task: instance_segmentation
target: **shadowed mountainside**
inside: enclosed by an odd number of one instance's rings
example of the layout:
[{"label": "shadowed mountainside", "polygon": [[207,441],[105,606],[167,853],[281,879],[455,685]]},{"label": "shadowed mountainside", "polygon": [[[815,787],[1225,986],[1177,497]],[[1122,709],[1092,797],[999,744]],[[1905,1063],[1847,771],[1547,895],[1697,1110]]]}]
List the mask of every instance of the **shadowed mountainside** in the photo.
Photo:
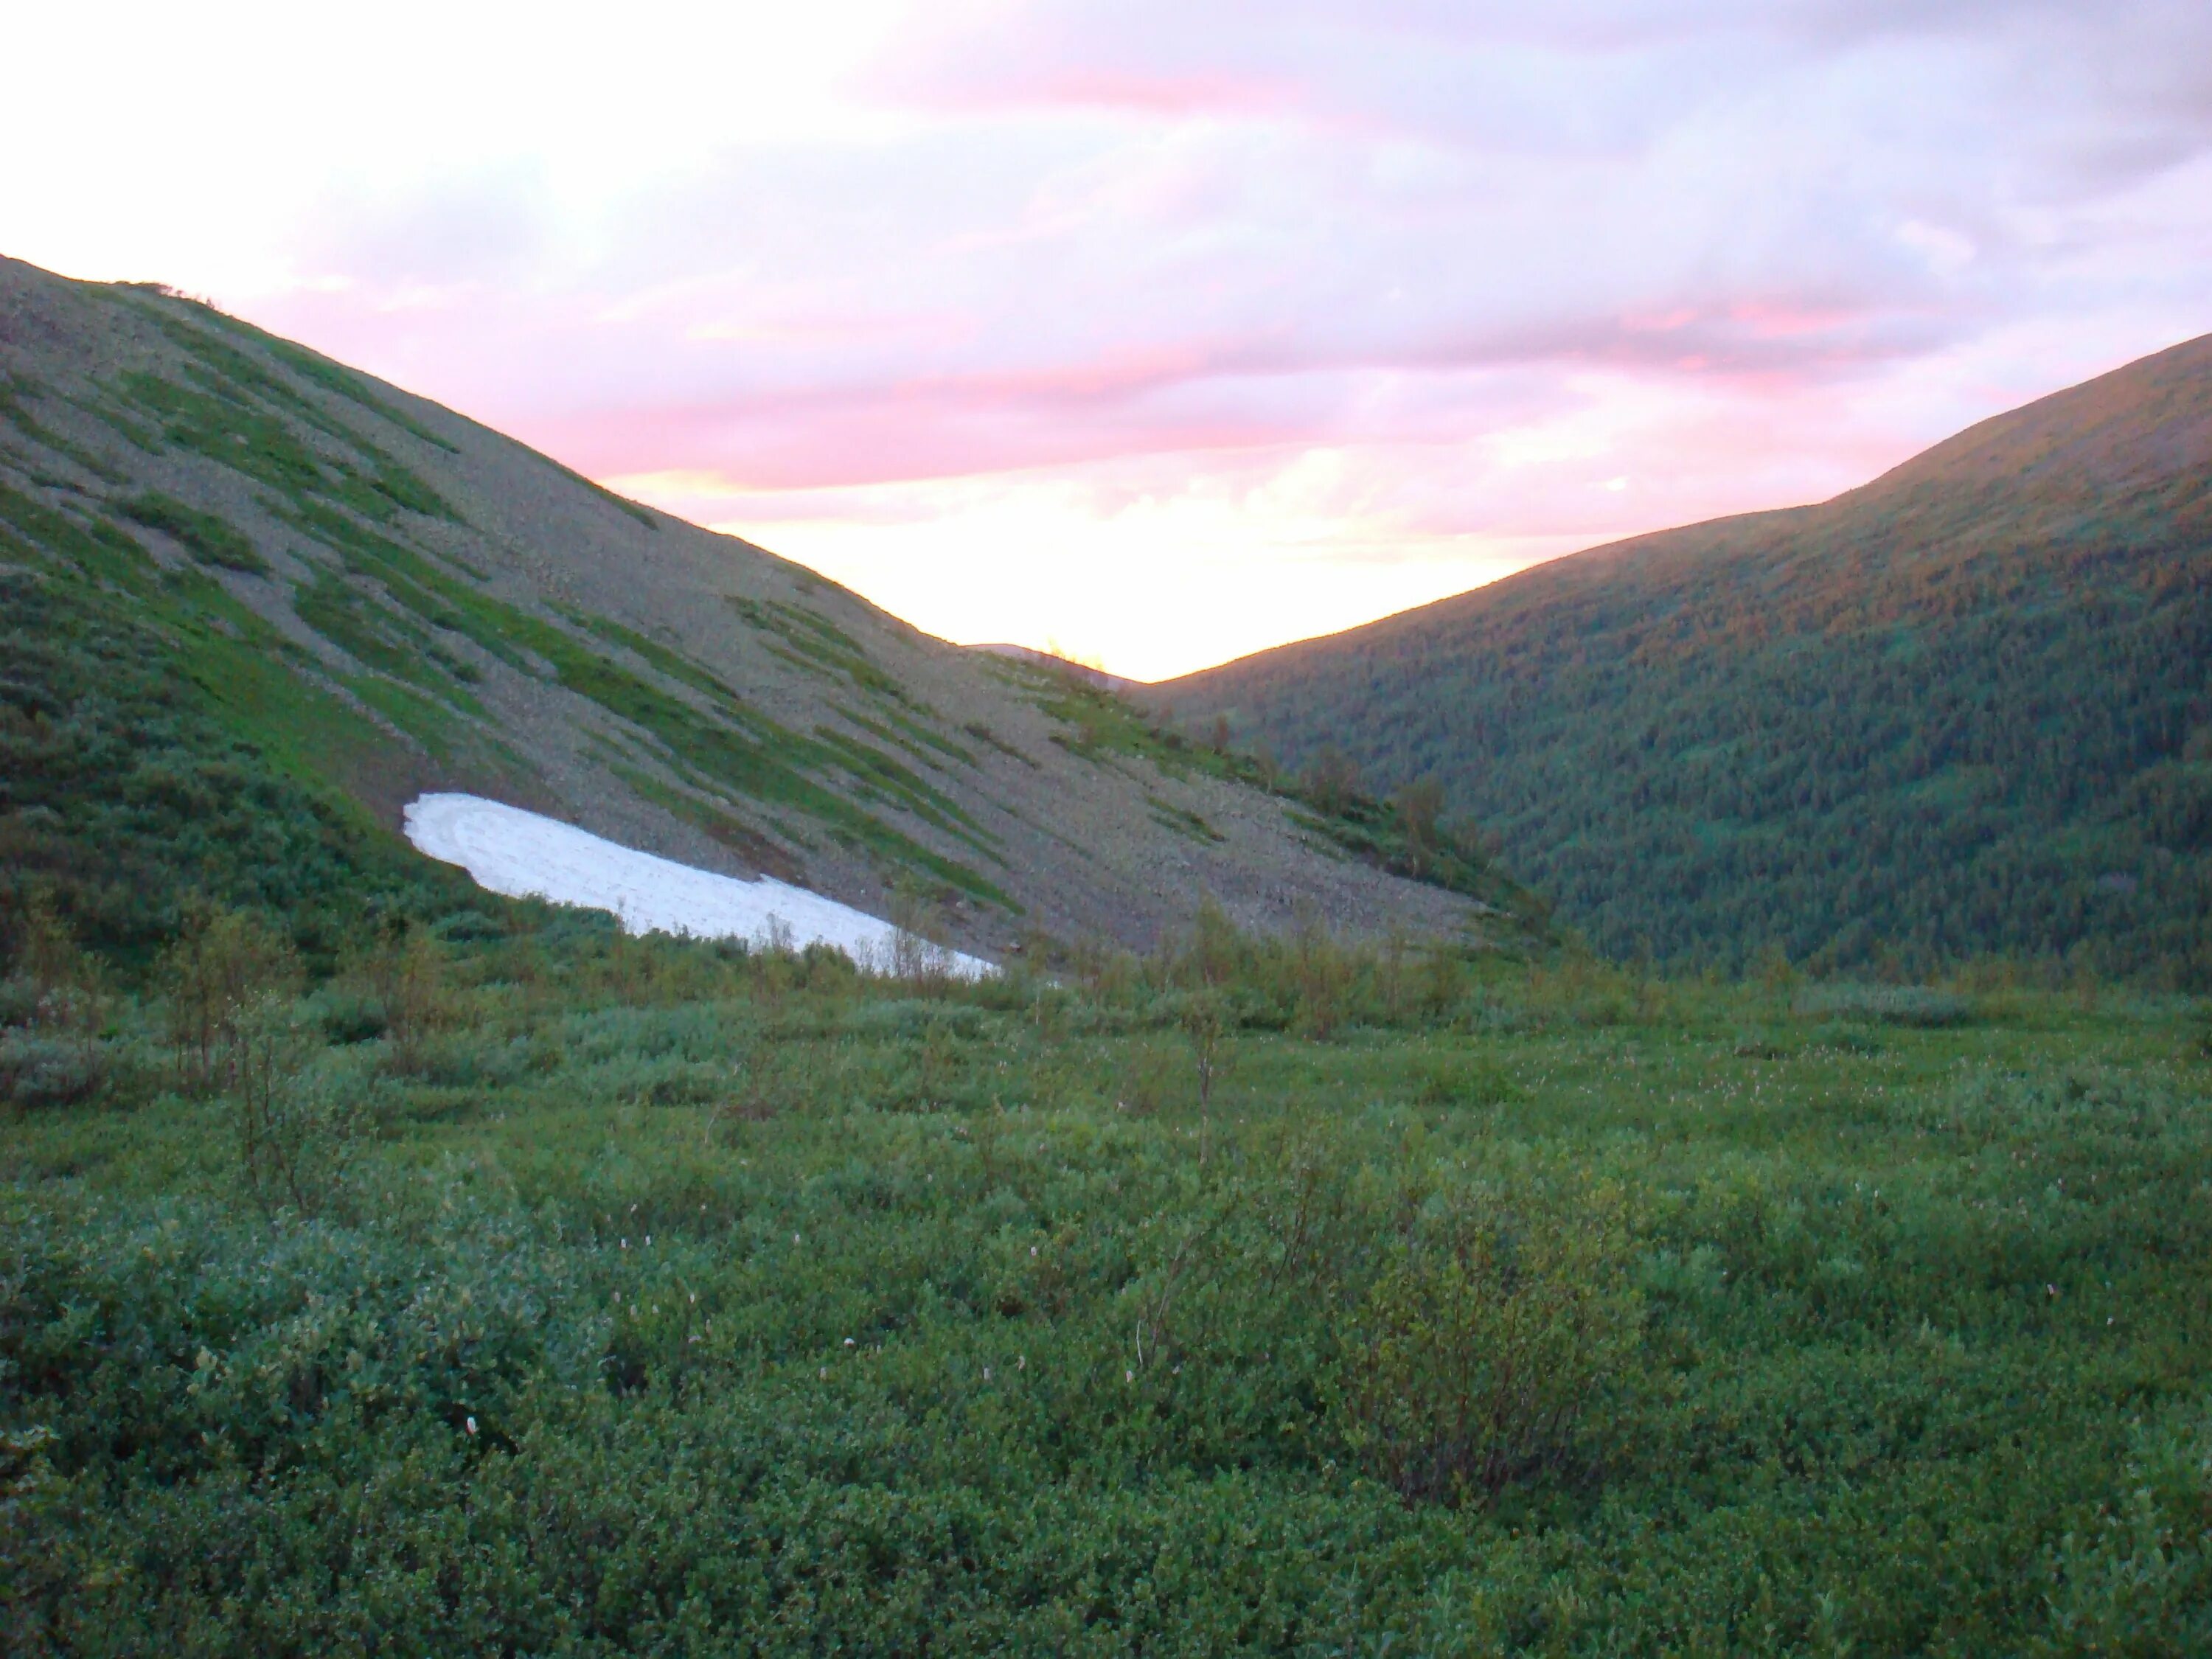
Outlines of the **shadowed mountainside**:
[{"label": "shadowed mountainside", "polygon": [[2212,970],[2212,340],[2206,336],[1974,427],[1869,483],[1820,505],[1719,520],[1613,544],[1370,625],[1273,650],[1147,690],[1148,701],[1303,768],[1337,747],[1380,789],[1427,778],[1603,949],[1733,964],[1773,948],[1822,966],[1917,965],[1985,952],[2085,959],[2096,967],[2205,982]]},{"label": "shadowed mountainside", "polygon": [[112,943],[165,926],[149,895],[210,878],[233,899],[300,908],[282,867],[412,858],[395,839],[402,805],[424,788],[462,788],[559,816],[617,841],[729,874],[769,872],[881,915],[896,903],[933,903],[952,942],[996,957],[1029,930],[1148,945],[1211,895],[1243,927],[1279,929],[1307,915],[1351,933],[1455,933],[1511,901],[1510,884],[1459,860],[1455,892],[1386,872],[1365,832],[1261,788],[1231,759],[1155,732],[1123,702],[1044,665],[963,650],[922,634],[797,565],[617,497],[495,432],[158,288],[75,283],[0,260],[0,612],[8,655],[0,690],[0,854],[20,877],[61,884],[67,905]]}]

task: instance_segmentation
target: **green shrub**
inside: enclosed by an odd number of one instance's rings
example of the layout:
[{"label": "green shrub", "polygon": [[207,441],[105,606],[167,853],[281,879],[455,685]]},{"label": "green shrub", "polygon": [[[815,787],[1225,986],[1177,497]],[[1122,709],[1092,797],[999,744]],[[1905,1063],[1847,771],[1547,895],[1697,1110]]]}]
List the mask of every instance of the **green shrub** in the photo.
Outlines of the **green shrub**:
[{"label": "green shrub", "polygon": [[1633,1249],[1625,1194],[1614,1186],[1500,1199],[1467,1193],[1439,1200],[1411,1226],[1346,1330],[1339,1409],[1344,1440],[1368,1469],[1408,1499],[1455,1504],[1479,1499],[1572,1457],[1602,1425],[1591,1420],[1628,1382],[1635,1365],[1642,1314],[1640,1291],[1628,1272]]},{"label": "green shrub", "polygon": [[265,994],[238,1014],[228,1084],[237,1146],[237,1170],[240,1188],[265,1217],[320,1215],[341,1197],[374,1120],[368,1094],[358,1074],[319,1054],[289,1002]]},{"label": "green shrub", "polygon": [[316,999],[317,1017],[325,1038],[332,1044],[349,1045],[373,1041],[386,1035],[387,1024],[382,1005],[372,996],[354,990],[328,989]]},{"label": "green shrub", "polygon": [[1910,1121],[1978,1144],[2014,1141],[2036,1146],[2073,1145],[2117,1152],[2157,1144],[2212,1147],[2212,1121],[2207,1121],[2201,1102],[2160,1079],[2078,1063],[2034,1074],[1984,1067],[1971,1071],[1948,1091],[1923,1097],[1909,1114]]},{"label": "green shrub", "polygon": [[1808,1041],[1814,1046],[1841,1054],[1867,1055],[1882,1053],[1884,1047],[1883,1039],[1863,1025],[1845,1020],[1829,1020],[1812,1028],[1808,1034]]},{"label": "green shrub", "polygon": [[243,1019],[247,1011],[269,996],[287,997],[297,988],[301,969],[291,944],[257,915],[195,906],[187,914],[179,939],[162,955],[157,975],[164,994],[165,1022],[176,1085],[187,1093],[228,1088],[235,1081]]},{"label": "green shrub", "polygon": [[97,1048],[88,1049],[84,1044],[33,1031],[10,1030],[0,1035],[0,1102],[28,1109],[72,1104],[95,1097],[108,1079],[105,1057]]},{"label": "green shrub", "polygon": [[892,996],[863,1002],[853,1009],[843,1020],[844,1028],[854,1034],[879,1039],[919,1039],[935,1030],[945,1030],[958,1037],[972,1040],[983,1035],[987,1018],[980,1009],[956,1003]]},{"label": "green shrub", "polygon": [[0,1029],[30,1025],[36,1018],[41,998],[40,988],[28,974],[12,974],[0,978]]},{"label": "green shrub", "polygon": [[509,930],[506,923],[476,908],[469,908],[453,912],[438,919],[431,928],[436,937],[450,944],[463,944],[496,939],[506,937]]},{"label": "green shrub", "polygon": [[455,1012],[448,984],[447,950],[430,930],[402,927],[392,932],[366,959],[362,973],[375,995],[383,1017],[391,1067],[403,1075],[418,1073],[426,1063],[430,1041],[451,1024]]},{"label": "green shrub", "polygon": [[756,1040],[726,1069],[713,1070],[702,1066],[684,1067],[681,1073],[648,1085],[647,1095],[672,1102],[684,1098],[714,1103],[717,1126],[764,1121],[811,1105],[824,1091],[836,1087],[832,1074],[816,1055],[797,1052],[792,1044]]},{"label": "green shrub", "polygon": [[494,1034],[453,1031],[426,1040],[403,1073],[408,1079],[430,1088],[488,1090],[517,1085],[544,1068],[542,1053],[526,1039],[502,1040]]},{"label": "green shrub", "polygon": [[1972,1000],[1960,994],[1923,987],[1875,985],[1844,982],[1807,987],[1797,993],[1792,1006],[1799,1017],[1814,1019],[1852,1019],[1908,1026],[1940,1027],[1962,1024],[1974,1017]]},{"label": "green shrub", "polygon": [[113,1004],[101,963],[82,949],[45,892],[32,894],[17,931],[16,954],[22,969],[18,988],[9,999],[27,1029],[0,1042],[0,1099],[26,1107],[66,1104],[100,1095],[110,1079],[110,1054],[104,1036]]},{"label": "green shrub", "polygon": [[1456,1058],[1429,1061],[1422,1066],[1413,1096],[1416,1103],[1428,1107],[1479,1108],[1499,1105],[1521,1097],[1522,1092],[1511,1079],[1491,1064],[1479,1060]]}]

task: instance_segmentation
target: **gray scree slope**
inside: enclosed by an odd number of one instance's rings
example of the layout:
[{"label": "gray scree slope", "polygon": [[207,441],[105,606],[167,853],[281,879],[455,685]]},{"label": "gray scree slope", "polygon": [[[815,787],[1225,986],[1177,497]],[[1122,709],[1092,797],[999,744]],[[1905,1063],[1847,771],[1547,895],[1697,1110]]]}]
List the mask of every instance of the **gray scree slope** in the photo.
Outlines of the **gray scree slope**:
[{"label": "gray scree slope", "polygon": [[766,550],[615,497],[525,447],[452,412],[158,289],[80,283],[0,259],[0,484],[83,522],[122,526],[168,568],[198,565],[283,635],[287,665],[378,732],[382,758],[337,780],[389,828],[419,790],[462,788],[550,813],[624,843],[732,875],[767,871],[880,915],[902,884],[936,894],[954,942],[996,957],[1034,928],[1062,940],[1099,936],[1141,948],[1184,924],[1208,894],[1244,927],[1278,930],[1310,914],[1348,933],[1456,933],[1480,924],[1480,906],[1350,859],[1297,822],[1291,802],[1136,745],[1085,741],[1094,715],[1049,669],[951,646]]}]

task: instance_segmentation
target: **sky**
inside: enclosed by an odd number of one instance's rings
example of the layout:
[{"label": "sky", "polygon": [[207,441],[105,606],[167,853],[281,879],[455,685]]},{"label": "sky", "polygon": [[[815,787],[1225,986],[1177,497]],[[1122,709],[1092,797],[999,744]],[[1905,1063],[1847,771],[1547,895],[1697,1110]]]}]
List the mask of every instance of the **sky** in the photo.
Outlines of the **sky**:
[{"label": "sky", "polygon": [[514,434],[614,488],[798,559],[948,639],[1026,642],[1151,679],[1367,620],[1626,533],[1834,495],[1978,419],[2212,328],[2212,5],[1981,0],[949,0],[692,5],[85,3],[14,15],[0,129],[0,251],[76,276],[163,281]]}]

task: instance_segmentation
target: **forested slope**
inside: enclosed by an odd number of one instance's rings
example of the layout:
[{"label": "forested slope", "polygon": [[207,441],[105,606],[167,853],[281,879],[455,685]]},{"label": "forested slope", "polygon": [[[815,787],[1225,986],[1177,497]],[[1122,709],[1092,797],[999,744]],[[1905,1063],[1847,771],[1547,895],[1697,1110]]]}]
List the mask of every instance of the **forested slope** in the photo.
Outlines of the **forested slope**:
[{"label": "forested slope", "polygon": [[1866,486],[1819,506],[1720,520],[1599,548],[1433,605],[1154,687],[1148,695],[1195,726],[1226,719],[1236,738],[1307,768],[1334,744],[1382,789],[1431,777],[1580,928],[1609,951],[1737,964],[1773,947],[1822,966],[1914,965],[1996,951],[2202,982],[2212,975],[2212,343],[2208,336],[1978,426]]}]

